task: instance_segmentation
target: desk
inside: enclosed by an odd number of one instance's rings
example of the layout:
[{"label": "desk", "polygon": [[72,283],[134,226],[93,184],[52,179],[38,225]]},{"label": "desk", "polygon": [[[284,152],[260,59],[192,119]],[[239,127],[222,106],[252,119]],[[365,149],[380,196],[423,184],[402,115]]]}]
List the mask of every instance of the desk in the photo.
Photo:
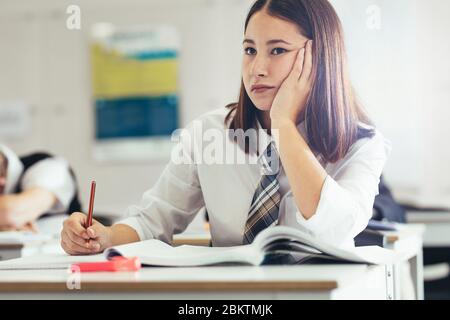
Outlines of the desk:
[{"label": "desk", "polygon": [[[415,298],[422,301],[424,297],[423,257],[423,235],[426,229],[425,225],[419,224],[410,224],[405,226],[399,231],[386,231],[382,232],[385,236],[386,242],[385,247],[393,250],[402,255],[404,259],[409,261],[409,265],[415,293]],[[400,298],[402,295],[402,279],[405,279],[405,274],[402,275],[402,269],[404,269],[403,273],[405,272],[409,272],[409,268],[405,268],[405,266],[400,263],[394,266],[395,282],[394,286],[395,296]],[[407,285],[403,280],[403,286]]]},{"label": "desk", "polygon": [[[407,277],[411,276],[413,283],[413,287],[415,298],[420,300],[424,299],[423,257],[422,244],[423,235],[425,231],[425,226],[420,224],[403,226],[402,231],[384,231],[382,232],[385,237],[385,247],[395,251],[404,258],[404,261],[409,261],[409,268],[405,268],[404,262],[398,264],[393,266],[394,280],[394,299],[400,299],[405,298],[405,293],[408,289],[407,284]],[[210,235],[206,233],[185,233],[174,236],[173,245],[184,245],[182,244],[209,246]]]},{"label": "desk", "polygon": [[407,219],[408,223],[419,223],[424,224],[426,228],[423,239],[423,243],[424,247],[450,247],[450,212],[407,212]]},{"label": "desk", "polygon": [[0,244],[0,261],[5,260],[17,258],[23,256],[22,252],[24,248],[24,244]]},{"label": "desk", "polygon": [[54,216],[46,217],[42,218],[37,221],[37,228],[40,232],[34,235],[29,235],[17,238],[13,237],[11,241],[4,240],[7,233],[0,232],[0,261],[47,252],[47,251],[54,252],[61,252],[59,242],[59,237],[62,224],[67,215],[56,215]]},{"label": "desk", "polygon": [[427,284],[426,288],[426,293],[427,299],[450,299],[450,262],[449,258],[450,244],[450,211],[420,212],[415,211],[413,212],[407,212],[407,221],[410,223],[419,223],[424,224],[426,228],[423,239],[423,245],[425,252],[425,280]]},{"label": "desk", "polygon": [[[114,298],[121,299],[129,297],[155,299],[253,299],[399,299],[401,284],[399,277],[402,270],[396,266],[332,265],[304,265],[298,266],[232,267],[174,268],[146,268],[137,273],[98,273],[81,275],[81,290],[67,290],[67,281],[77,280],[75,275],[69,275],[63,270],[15,271],[0,271],[0,298],[44,298],[55,299],[68,298],[72,299],[83,298]],[[420,292],[423,288],[421,268],[421,235],[424,227],[417,227],[393,233],[386,232],[386,244],[417,266],[414,277],[416,286],[417,297],[421,298]],[[174,237],[174,245],[184,244],[209,245],[209,236],[205,234],[184,234]]]},{"label": "desk", "polygon": [[57,253],[62,252],[59,239],[52,239],[40,242],[26,243],[15,243],[5,244],[7,243],[0,244],[0,261],[6,260],[39,254],[44,253]]},{"label": "desk", "polygon": [[317,265],[248,267],[244,266],[183,268],[145,268],[135,273],[95,273],[69,274],[64,270],[0,271],[0,300],[7,299],[204,299],[371,299],[392,299],[393,278],[385,266],[353,265]]}]

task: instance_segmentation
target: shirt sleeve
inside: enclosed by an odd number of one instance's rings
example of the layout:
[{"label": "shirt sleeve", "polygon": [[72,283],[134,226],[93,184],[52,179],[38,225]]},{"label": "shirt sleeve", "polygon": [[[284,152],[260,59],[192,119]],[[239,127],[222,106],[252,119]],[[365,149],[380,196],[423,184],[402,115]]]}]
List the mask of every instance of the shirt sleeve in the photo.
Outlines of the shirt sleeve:
[{"label": "shirt sleeve", "polygon": [[391,149],[390,143],[378,132],[374,137],[361,140],[355,144],[333,173],[333,176],[328,175],[323,185],[319,202],[316,212],[310,219],[306,220],[296,206],[292,192],[286,197],[286,215],[294,215],[298,227],[304,229],[323,240],[338,246],[354,245],[353,238],[365,229],[373,213],[374,200],[379,191],[378,186],[383,168]]},{"label": "shirt sleeve", "polygon": [[[171,243],[174,234],[184,231],[193,219],[200,209],[204,207],[204,200],[198,177],[196,165],[193,162],[190,153],[190,147],[183,139],[172,149],[172,158],[153,188],[144,193],[141,204],[129,207],[126,213],[127,217],[115,224],[125,224],[131,227],[138,233],[140,240],[153,239],[158,239],[167,243]],[[180,159],[179,154],[187,155],[184,159]]]},{"label": "shirt sleeve", "polygon": [[53,207],[46,213],[60,213],[68,210],[70,203],[74,196],[76,191],[75,183],[71,175],[69,166],[66,160],[60,157],[56,157],[54,158],[49,158],[38,162],[29,168],[25,173],[21,181],[22,190],[26,190],[35,187],[39,187],[48,190],[56,197],[57,201]]}]

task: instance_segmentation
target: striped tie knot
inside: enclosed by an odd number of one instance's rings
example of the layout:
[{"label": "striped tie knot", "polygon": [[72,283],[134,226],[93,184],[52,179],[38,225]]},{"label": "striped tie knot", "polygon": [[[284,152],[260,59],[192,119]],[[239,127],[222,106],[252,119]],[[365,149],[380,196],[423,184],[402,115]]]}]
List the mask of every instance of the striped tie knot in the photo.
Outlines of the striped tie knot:
[{"label": "striped tie knot", "polygon": [[276,175],[279,173],[280,167],[280,161],[278,153],[274,142],[271,142],[259,159],[260,168],[261,172],[261,175],[270,175],[268,176]]},{"label": "striped tie knot", "polygon": [[277,223],[278,221],[279,209],[279,205],[281,201],[280,186],[277,177],[279,170],[280,172],[278,153],[273,142],[268,147],[260,159],[261,161],[261,165],[262,177],[254,194],[248,216],[244,232],[243,244],[248,244],[252,242],[258,233],[268,227]]}]

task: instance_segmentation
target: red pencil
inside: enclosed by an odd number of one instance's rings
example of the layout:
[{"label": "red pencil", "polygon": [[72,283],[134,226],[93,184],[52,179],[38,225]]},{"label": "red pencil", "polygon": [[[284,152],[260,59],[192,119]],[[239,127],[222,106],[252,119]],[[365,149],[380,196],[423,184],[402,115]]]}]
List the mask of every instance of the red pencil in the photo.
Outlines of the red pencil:
[{"label": "red pencil", "polygon": [[87,224],[86,228],[92,226],[93,211],[95,195],[96,183],[95,181],[92,181],[91,184],[90,196],[89,209],[88,213]]}]

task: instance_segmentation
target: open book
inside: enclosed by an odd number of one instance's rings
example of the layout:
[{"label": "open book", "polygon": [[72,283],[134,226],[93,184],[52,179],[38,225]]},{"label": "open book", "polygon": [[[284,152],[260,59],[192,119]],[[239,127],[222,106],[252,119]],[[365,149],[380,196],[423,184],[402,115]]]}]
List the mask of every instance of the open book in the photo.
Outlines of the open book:
[{"label": "open book", "polygon": [[300,264],[315,261],[321,262],[334,261],[374,264],[390,264],[395,262],[396,256],[393,251],[374,246],[343,249],[334,247],[317,239],[309,234],[293,228],[282,226],[277,226],[263,230],[257,235],[252,244],[232,247],[203,247],[186,245],[175,247],[158,240],[149,240],[108,248],[103,254],[88,256],[44,255],[36,257],[29,257],[0,262],[0,270],[9,269],[61,269],[68,268],[72,263],[87,262],[97,262],[117,256],[134,257],[139,257],[143,265],[154,266],[197,266],[227,264],[261,265],[272,264]]},{"label": "open book", "polygon": [[252,244],[232,247],[202,247],[183,245],[185,246],[174,247],[157,240],[149,240],[137,243],[110,248],[104,252],[108,258],[119,255],[131,257],[138,256],[144,265],[166,266],[194,266],[220,264],[244,264],[253,265],[276,264],[300,264],[313,260],[317,262],[337,261],[373,264],[383,264],[394,263],[395,255],[393,251],[376,246],[343,249],[331,246],[307,233],[293,228],[282,226],[275,226],[264,230],[257,235]]}]

